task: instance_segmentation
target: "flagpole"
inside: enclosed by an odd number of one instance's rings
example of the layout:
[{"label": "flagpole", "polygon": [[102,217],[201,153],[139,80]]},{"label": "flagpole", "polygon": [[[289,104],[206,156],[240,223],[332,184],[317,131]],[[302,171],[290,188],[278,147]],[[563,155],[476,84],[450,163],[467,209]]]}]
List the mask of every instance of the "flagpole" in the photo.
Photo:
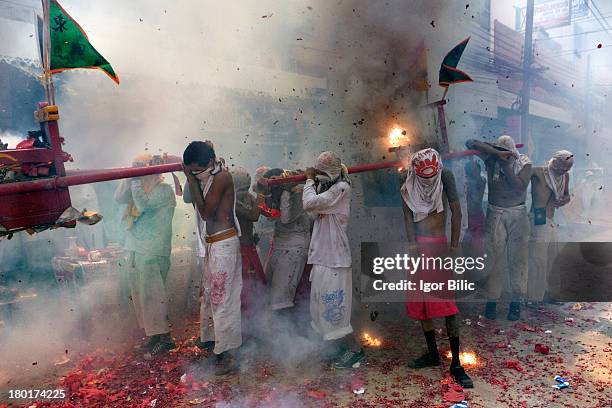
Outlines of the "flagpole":
[{"label": "flagpole", "polygon": [[441,101],[444,101],[449,90],[450,86],[447,86],[446,85],[445,90],[441,99]]},{"label": "flagpole", "polygon": [[55,95],[52,77],[50,70],[50,0],[42,0],[43,12],[43,60],[44,84],[47,101],[50,105],[55,105]]}]

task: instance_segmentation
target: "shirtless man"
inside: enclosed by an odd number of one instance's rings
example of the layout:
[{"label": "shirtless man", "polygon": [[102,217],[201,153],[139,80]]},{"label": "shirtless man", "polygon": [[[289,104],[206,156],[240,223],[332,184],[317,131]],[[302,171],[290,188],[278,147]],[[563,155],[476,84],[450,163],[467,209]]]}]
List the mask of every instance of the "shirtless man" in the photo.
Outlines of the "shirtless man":
[{"label": "shirtless man", "polygon": [[[450,251],[455,253],[458,249],[461,227],[461,208],[456,188],[454,176],[450,170],[443,168],[440,155],[436,150],[429,148],[414,153],[405,183],[401,187],[401,192],[405,223],[410,254],[423,254],[430,257],[444,256],[448,252],[446,232],[446,219],[445,200],[451,211],[451,236]],[[421,322],[429,352],[408,364],[415,369],[441,365],[435,337],[435,333],[432,318],[444,317],[450,342],[452,356],[450,372],[457,382],[466,388],[473,388],[473,383],[460,364],[459,353],[460,346],[458,310],[452,295],[448,293],[430,296],[423,292],[416,292],[409,299],[406,305],[408,316]],[[428,269],[417,272],[421,280],[432,282],[443,282],[453,278],[452,273],[436,270]]]},{"label": "shirtless man", "polygon": [[212,316],[211,324],[202,324],[200,336],[200,342],[214,341],[214,353],[216,357],[215,374],[222,375],[235,370],[238,365],[230,352],[242,345],[241,318],[241,304],[240,299],[242,287],[240,244],[240,227],[235,214],[235,195],[233,179],[222,162],[216,158],[212,144],[199,141],[194,141],[188,145],[183,154],[183,165],[194,207],[205,224],[206,257],[204,261],[203,282],[204,295],[201,316]]},{"label": "shirtless man", "polygon": [[532,215],[531,234],[529,254],[529,272],[527,296],[530,301],[543,302],[548,285],[548,275],[559,249],[557,242],[556,225],[554,218],[555,210],[569,203],[570,199],[569,190],[569,171],[572,167],[574,162],[574,156],[570,151],[562,150],[554,153],[551,159],[546,166],[535,167],[531,178],[532,188]]},{"label": "shirtless man", "polygon": [[527,264],[529,236],[529,220],[525,202],[527,188],[531,177],[531,162],[527,156],[519,153],[511,136],[504,135],[499,137],[494,145],[474,140],[467,140],[466,147],[479,151],[487,170],[488,194],[488,205],[485,229],[485,251],[489,265],[489,276],[487,280],[488,301],[484,315],[491,320],[497,317],[497,302],[501,296],[505,275],[508,270],[511,285],[512,297],[507,318],[512,321],[520,319],[520,301],[526,291],[527,279]]}]

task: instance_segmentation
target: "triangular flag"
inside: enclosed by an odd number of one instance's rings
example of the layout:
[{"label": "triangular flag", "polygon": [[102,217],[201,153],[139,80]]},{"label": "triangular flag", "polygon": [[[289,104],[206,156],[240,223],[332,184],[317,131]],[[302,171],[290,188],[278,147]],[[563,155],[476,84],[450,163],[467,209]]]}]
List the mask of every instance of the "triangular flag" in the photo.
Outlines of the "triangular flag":
[{"label": "triangular flag", "polygon": [[439,85],[443,87],[447,87],[452,84],[462,82],[471,82],[473,81],[469,75],[462,71],[456,68],[463,53],[471,37],[468,37],[449,52],[445,57],[441,65],[439,75]]},{"label": "triangular flag", "polygon": [[107,60],[91,45],[85,32],[79,25],[59,4],[56,0],[50,0],[49,13],[50,51],[50,64],[49,69],[51,73],[57,73],[65,70],[83,68],[96,69],[100,69],[119,85],[119,78]]}]

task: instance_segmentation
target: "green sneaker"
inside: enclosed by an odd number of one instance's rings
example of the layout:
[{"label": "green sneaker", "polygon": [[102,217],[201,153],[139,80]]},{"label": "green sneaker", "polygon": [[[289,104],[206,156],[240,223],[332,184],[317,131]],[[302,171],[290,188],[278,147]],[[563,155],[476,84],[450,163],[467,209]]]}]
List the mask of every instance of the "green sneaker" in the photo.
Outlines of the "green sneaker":
[{"label": "green sneaker", "polygon": [[355,352],[348,350],[333,364],[333,368],[337,369],[356,368],[355,366],[362,361],[365,357],[365,353],[363,349],[359,349],[361,351]]},{"label": "green sneaker", "polygon": [[340,347],[328,347],[323,353],[323,360],[326,361],[333,361],[338,359],[347,351],[346,347],[342,346],[338,346]]}]

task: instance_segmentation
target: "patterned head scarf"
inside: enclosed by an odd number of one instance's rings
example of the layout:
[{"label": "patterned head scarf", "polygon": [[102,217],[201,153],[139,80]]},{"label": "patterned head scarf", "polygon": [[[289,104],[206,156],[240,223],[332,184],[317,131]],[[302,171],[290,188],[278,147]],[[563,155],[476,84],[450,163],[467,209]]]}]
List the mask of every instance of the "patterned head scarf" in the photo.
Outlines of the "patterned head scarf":
[{"label": "patterned head scarf", "polygon": [[406,180],[400,191],[405,203],[413,213],[414,222],[418,222],[425,218],[434,211],[438,213],[444,210],[442,197],[443,193],[443,187],[441,178],[443,167],[440,154],[434,149],[428,148],[416,152],[413,156]]},{"label": "patterned head scarf", "polygon": [[554,153],[552,157],[548,162],[544,170],[544,177],[547,185],[553,192],[557,200],[564,196],[567,182],[567,179],[565,175],[572,167],[574,163],[574,155],[570,152],[566,150],[561,150]]},{"label": "patterned head scarf", "polygon": [[325,174],[327,176],[316,176],[320,182],[319,189],[320,193],[325,191],[340,180],[350,183],[348,176],[348,170],[339,157],[334,152],[326,151],[320,154],[315,165],[315,169]]}]

